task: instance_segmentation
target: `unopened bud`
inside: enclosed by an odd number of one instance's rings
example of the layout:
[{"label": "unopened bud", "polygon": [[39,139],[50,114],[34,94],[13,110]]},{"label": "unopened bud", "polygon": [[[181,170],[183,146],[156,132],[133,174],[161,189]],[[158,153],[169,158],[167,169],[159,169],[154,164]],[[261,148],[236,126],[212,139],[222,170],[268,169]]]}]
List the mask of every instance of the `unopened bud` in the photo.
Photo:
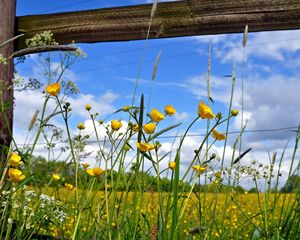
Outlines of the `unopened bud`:
[{"label": "unopened bud", "polygon": [[129,106],[125,106],[121,109],[125,112],[128,112],[129,111],[131,107]]},{"label": "unopened bud", "polygon": [[231,115],[233,116],[237,116],[238,114],[238,110],[235,109],[231,111]]}]

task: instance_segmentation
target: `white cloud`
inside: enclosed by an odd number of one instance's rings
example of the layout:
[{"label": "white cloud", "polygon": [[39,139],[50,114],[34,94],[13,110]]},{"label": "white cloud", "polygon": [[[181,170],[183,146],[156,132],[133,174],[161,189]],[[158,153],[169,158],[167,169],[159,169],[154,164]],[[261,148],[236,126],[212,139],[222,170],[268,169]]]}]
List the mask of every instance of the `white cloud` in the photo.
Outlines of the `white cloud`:
[{"label": "white cloud", "polygon": [[[28,126],[34,113],[39,110],[38,120],[40,118],[45,95],[37,91],[24,91],[20,92],[15,92],[14,126],[14,138],[19,147],[23,147],[25,143],[30,145],[32,144],[37,132],[37,128],[34,128],[28,135]],[[117,99],[118,95],[110,91],[106,91],[103,95],[96,96],[88,94],[81,94],[67,98],[67,101],[71,102],[72,111],[72,115],[70,120],[68,121],[74,124],[74,119],[80,117],[85,119],[89,118],[87,111],[85,110],[85,106],[88,102],[92,105],[93,111],[97,111],[102,115],[115,111],[114,102]],[[44,138],[42,133],[37,143],[34,154],[37,155],[42,155],[48,158],[45,146],[46,141]],[[63,139],[67,139],[65,126],[60,115],[59,115],[51,119],[49,123],[61,129],[64,129]],[[50,99],[47,104],[45,118],[54,111],[57,106],[54,99]],[[62,147],[66,144],[58,143],[55,150],[55,156],[60,155],[60,147]],[[45,133],[49,138],[52,134],[52,130],[48,128],[45,128]],[[77,129],[71,129],[72,135],[77,133]],[[91,125],[88,120],[87,123],[87,129],[89,130]],[[99,127],[101,136],[103,136],[103,128]],[[95,151],[92,151],[91,157],[95,157]],[[63,157],[67,157],[67,152],[61,156]],[[54,139],[54,142],[60,142],[61,140]],[[95,139],[93,134],[91,139]]]},{"label": "white cloud", "polygon": [[89,103],[92,107],[93,112],[98,112],[102,116],[113,112],[116,110],[113,104],[114,104],[115,100],[120,96],[112,91],[108,91],[103,94],[104,95],[96,96],[95,96],[91,94],[81,94],[81,93],[76,96],[69,98],[68,100],[71,104],[73,114],[86,118],[88,116],[84,106]]},{"label": "white cloud", "polygon": [[[268,32],[248,33],[248,41],[246,49],[246,58],[257,57],[265,59],[275,60],[283,62],[286,61],[286,55],[296,53],[300,48],[300,30],[291,30],[287,31],[274,31]],[[213,51],[215,54],[223,63],[228,62],[242,62],[243,58],[243,48],[242,44],[243,34],[229,34],[225,35],[201,36],[191,37],[199,43],[207,43],[211,42],[213,46]]]},{"label": "white cloud", "polygon": [[[98,112],[102,115],[106,115],[115,111],[115,107],[113,105],[118,96],[119,95],[111,91],[107,91],[102,95],[96,96],[89,94],[79,94],[68,98],[67,101],[71,103],[72,113],[73,115],[88,118],[87,112],[85,109],[85,105],[89,103],[92,106],[93,110]],[[24,91],[20,92],[15,92],[15,99],[14,120],[15,128],[20,129],[24,129],[29,123],[32,117],[36,110],[42,111],[43,104],[45,95],[37,91]],[[56,103],[54,99],[50,99],[47,104],[47,113],[49,114],[56,108]]]},{"label": "white cloud", "polygon": [[189,118],[189,114],[186,112],[176,112],[174,116],[175,117],[175,121],[177,122],[181,122],[185,121]]},{"label": "white cloud", "polygon": [[[288,77],[281,75],[272,75],[266,78],[263,78],[257,75],[245,80],[244,87],[244,120],[248,120],[247,130],[261,129],[280,128],[285,127],[298,126],[300,119],[300,115],[298,103],[300,88],[300,83],[297,76],[292,77]],[[231,79],[229,78],[220,78],[215,76],[211,76],[211,95],[213,100],[223,102],[227,107],[230,99]],[[199,75],[186,80],[187,85],[189,86],[188,90],[198,98],[202,99],[207,96],[206,87],[206,80],[204,75]],[[233,107],[239,109],[240,113],[236,119],[235,117],[235,125],[236,129],[240,129],[241,109],[241,80],[237,78],[234,92]],[[268,137],[273,138],[281,138],[284,134],[286,139],[292,135],[287,132],[281,132],[280,134],[276,133],[267,133],[263,135],[264,138]]]}]

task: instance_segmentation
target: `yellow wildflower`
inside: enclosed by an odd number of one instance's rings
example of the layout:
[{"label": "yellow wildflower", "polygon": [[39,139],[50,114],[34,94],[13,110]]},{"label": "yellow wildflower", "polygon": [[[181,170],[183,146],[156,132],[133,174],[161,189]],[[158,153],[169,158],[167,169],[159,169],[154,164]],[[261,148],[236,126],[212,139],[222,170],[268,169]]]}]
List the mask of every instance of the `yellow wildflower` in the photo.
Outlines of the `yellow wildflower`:
[{"label": "yellow wildflower", "polygon": [[85,109],[88,111],[92,110],[91,109],[91,105],[90,104],[86,104]]},{"label": "yellow wildflower", "polygon": [[141,152],[145,152],[147,151],[154,150],[156,147],[154,144],[150,145],[148,143],[144,142],[137,142],[136,145]]},{"label": "yellow wildflower", "polygon": [[17,167],[21,164],[22,164],[21,158],[22,157],[17,154],[13,152],[10,156],[8,161],[8,165],[15,167]]},{"label": "yellow wildflower", "polygon": [[15,183],[22,181],[25,177],[25,175],[18,169],[13,168],[9,168],[8,173],[8,175],[11,181],[12,180],[13,182],[17,182]]},{"label": "yellow wildflower", "polygon": [[49,95],[54,96],[58,95],[60,92],[60,84],[58,83],[55,83],[51,84],[46,87],[46,91]]},{"label": "yellow wildflower", "polygon": [[67,190],[72,191],[76,189],[72,184],[65,183],[64,186]]},{"label": "yellow wildflower", "polygon": [[174,161],[170,161],[172,162],[169,162],[169,167],[171,170],[175,170],[176,166],[176,163]]},{"label": "yellow wildflower", "polygon": [[91,176],[99,176],[103,174],[104,172],[104,170],[100,168],[96,167],[92,168],[94,169],[87,169],[86,172]]},{"label": "yellow wildflower", "polygon": [[200,102],[198,106],[198,112],[199,116],[203,119],[212,119],[216,117],[213,113],[210,107],[206,105],[201,101]]},{"label": "yellow wildflower", "polygon": [[207,166],[193,166],[192,168],[200,175],[201,174],[207,169]]},{"label": "yellow wildflower", "polygon": [[237,116],[238,114],[238,110],[235,109],[231,111],[231,115],[233,116]]},{"label": "yellow wildflower", "polygon": [[148,134],[151,134],[155,131],[156,125],[155,123],[147,123],[149,124],[145,124],[143,127],[144,131]]},{"label": "yellow wildflower", "polygon": [[78,122],[77,128],[80,130],[84,130],[85,129],[85,125],[81,122],[79,124]]},{"label": "yellow wildflower", "polygon": [[226,136],[223,134],[215,130],[213,130],[212,133],[213,138],[215,138],[215,139],[220,141],[226,139]]},{"label": "yellow wildflower", "polygon": [[136,145],[141,152],[145,152],[149,150],[149,146],[150,147],[148,143],[138,142],[137,141]]},{"label": "yellow wildflower", "polygon": [[113,131],[118,131],[122,126],[122,125],[121,121],[116,120],[112,120],[111,123],[111,127]]},{"label": "yellow wildflower", "polygon": [[166,105],[165,108],[164,112],[169,116],[171,116],[175,114],[176,112],[175,108],[174,107],[170,105]]},{"label": "yellow wildflower", "polygon": [[153,108],[150,114],[151,119],[155,122],[159,122],[164,119],[165,116],[155,108]]},{"label": "yellow wildflower", "polygon": [[61,177],[59,177],[61,176],[55,173],[53,173],[51,177],[54,181],[56,181],[60,180]]}]

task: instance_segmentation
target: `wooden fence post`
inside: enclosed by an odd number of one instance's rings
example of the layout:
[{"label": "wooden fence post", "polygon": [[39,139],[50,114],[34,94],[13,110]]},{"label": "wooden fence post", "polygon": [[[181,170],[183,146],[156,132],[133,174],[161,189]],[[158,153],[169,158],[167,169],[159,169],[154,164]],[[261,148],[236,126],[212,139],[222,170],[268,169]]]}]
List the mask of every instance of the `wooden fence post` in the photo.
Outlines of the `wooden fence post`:
[{"label": "wooden fence post", "polygon": [[[6,65],[0,63],[0,173],[2,172],[5,162],[7,150],[11,142],[12,125],[13,111],[13,90],[12,86],[13,72],[13,60],[8,60]],[[16,4],[16,0],[0,0],[0,7],[1,11],[0,18],[0,44],[15,36],[14,35],[15,31],[15,22]],[[5,57],[9,57],[13,53],[14,49],[14,44],[15,43],[11,42],[0,49],[0,53]]]}]

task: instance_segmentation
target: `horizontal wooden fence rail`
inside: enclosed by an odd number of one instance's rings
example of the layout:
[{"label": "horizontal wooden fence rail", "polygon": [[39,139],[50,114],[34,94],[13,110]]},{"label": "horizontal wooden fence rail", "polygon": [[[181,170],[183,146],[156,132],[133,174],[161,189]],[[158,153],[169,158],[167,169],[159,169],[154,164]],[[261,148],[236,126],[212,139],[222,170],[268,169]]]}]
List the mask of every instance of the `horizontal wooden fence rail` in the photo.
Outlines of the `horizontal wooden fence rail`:
[{"label": "horizontal wooden fence rail", "polygon": [[[243,32],[246,24],[249,26],[249,32],[276,30],[300,29],[300,0],[294,0],[196,0],[184,0],[186,1],[166,2],[159,3],[152,22],[149,38],[165,38],[198,35],[218,34]],[[25,36],[19,39],[17,50],[21,49],[25,47],[25,39],[31,37],[35,34],[47,30],[51,30],[54,34],[55,39],[61,44],[73,42],[87,43],[109,41],[121,41],[145,39],[147,34],[152,6],[152,4],[139,5],[110,8],[92,10],[41,15],[22,16],[17,18],[17,34],[25,32]]]}]

